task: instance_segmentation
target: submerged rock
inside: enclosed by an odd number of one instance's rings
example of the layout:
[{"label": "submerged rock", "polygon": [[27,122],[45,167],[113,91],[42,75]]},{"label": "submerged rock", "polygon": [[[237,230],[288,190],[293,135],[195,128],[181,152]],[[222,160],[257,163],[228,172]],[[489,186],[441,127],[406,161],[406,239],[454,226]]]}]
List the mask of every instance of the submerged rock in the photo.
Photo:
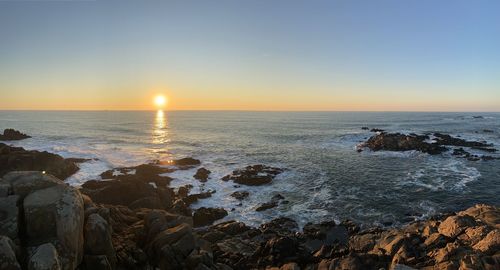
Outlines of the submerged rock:
[{"label": "submerged rock", "polygon": [[237,191],[233,192],[230,196],[236,198],[238,200],[242,200],[248,197],[249,196],[249,192],[245,191]]},{"label": "submerged rock", "polygon": [[240,184],[253,186],[257,185],[261,185],[269,183],[279,174],[283,172],[283,170],[279,168],[272,167],[264,165],[254,165],[252,166],[248,166],[244,168],[233,171],[232,174],[224,176],[221,180],[227,181],[232,180],[236,183]]},{"label": "submerged rock", "polygon": [[4,141],[19,140],[25,139],[27,138],[31,138],[31,136],[29,136],[18,131],[13,129],[5,129],[2,136],[2,134],[0,134],[0,140]]}]

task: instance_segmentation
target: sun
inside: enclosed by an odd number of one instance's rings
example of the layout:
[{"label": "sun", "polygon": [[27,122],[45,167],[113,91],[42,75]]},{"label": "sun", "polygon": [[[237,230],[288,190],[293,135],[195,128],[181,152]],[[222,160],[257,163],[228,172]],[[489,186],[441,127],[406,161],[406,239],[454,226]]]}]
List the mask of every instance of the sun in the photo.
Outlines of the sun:
[{"label": "sun", "polygon": [[158,96],[155,96],[154,100],[154,104],[158,107],[160,108],[164,106],[167,102],[167,100],[165,96],[161,95],[156,95]]}]

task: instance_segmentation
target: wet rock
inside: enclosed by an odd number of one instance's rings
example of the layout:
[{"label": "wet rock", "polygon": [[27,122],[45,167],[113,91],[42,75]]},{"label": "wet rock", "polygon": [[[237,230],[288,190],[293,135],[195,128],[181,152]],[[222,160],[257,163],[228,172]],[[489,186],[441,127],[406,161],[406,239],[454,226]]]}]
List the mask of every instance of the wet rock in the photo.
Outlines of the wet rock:
[{"label": "wet rock", "polygon": [[29,136],[16,130],[12,129],[5,129],[2,136],[2,134],[0,134],[0,140],[3,141],[20,140],[28,138],[31,138],[31,136]]},{"label": "wet rock", "polygon": [[202,207],[194,211],[193,217],[194,227],[200,227],[208,225],[228,215],[227,211],[222,208],[210,208]]},{"label": "wet rock", "polygon": [[198,201],[199,199],[203,199],[208,198],[212,196],[212,192],[208,191],[209,192],[205,192],[197,194],[191,194],[186,196],[183,200],[186,204],[187,205],[189,205],[193,203]]},{"label": "wet rock", "polygon": [[84,258],[84,262],[86,269],[105,270],[110,270],[114,269],[111,265],[108,259],[105,255],[85,255]]},{"label": "wet rock", "polygon": [[173,160],[172,165],[179,166],[197,166],[201,164],[201,162],[200,160],[189,157],[185,158],[183,158],[175,160]]},{"label": "wet rock", "polygon": [[65,179],[79,170],[78,166],[73,162],[67,160],[58,155],[46,152],[41,152],[34,150],[28,151],[21,147],[12,147],[2,143],[0,143],[0,177],[11,171],[44,171],[61,179]]},{"label": "wet rock", "polygon": [[221,180],[227,181],[232,180],[236,183],[240,184],[253,186],[257,185],[261,185],[269,183],[279,174],[284,171],[281,169],[264,165],[254,165],[252,166],[248,166],[243,169],[236,170],[232,172],[232,174],[224,176]]},{"label": "wet rock", "polygon": [[16,247],[12,240],[8,237],[1,235],[0,236],[0,267],[1,269],[10,270],[20,270],[21,268],[16,255]]},{"label": "wet rock", "polygon": [[369,130],[369,128],[365,126],[360,129],[364,130]]},{"label": "wet rock", "polygon": [[271,201],[267,202],[262,204],[256,208],[256,211],[264,211],[271,208],[278,206],[279,202],[285,198],[281,195],[279,194],[275,194],[271,199]]},{"label": "wet rock", "polygon": [[294,232],[298,231],[298,224],[292,219],[284,217],[280,217],[273,220],[267,223],[263,224],[259,227],[262,232],[264,233],[268,233],[282,235],[287,235]]},{"label": "wet rock", "polygon": [[203,168],[199,168],[193,177],[196,179],[200,180],[202,182],[206,182],[208,179],[211,172],[210,170]]},{"label": "wet rock", "polygon": [[238,200],[242,200],[248,197],[249,196],[249,192],[245,191],[237,191],[233,192],[230,196],[236,198]]},{"label": "wet rock", "polygon": [[33,254],[30,258],[28,264],[28,270],[56,270],[63,269],[59,260],[59,256],[57,251],[53,244],[49,243],[41,245],[37,247]]},{"label": "wet rock", "polygon": [[93,159],[79,158],[67,158],[66,160],[70,162],[77,163],[82,163],[87,162],[92,160]]},{"label": "wet rock", "polygon": [[384,132],[384,130],[383,129],[373,128],[369,131],[374,132]]},{"label": "wet rock", "polygon": [[492,145],[490,144],[489,144],[481,142],[467,141],[463,139],[453,137],[447,134],[437,133],[432,134],[436,137],[435,141],[436,139],[437,144],[442,145],[456,146],[465,147],[487,147]]},{"label": "wet rock", "polygon": [[397,133],[380,133],[370,138],[364,143],[359,146],[363,147],[367,147],[373,151],[378,151],[382,150],[391,151],[404,151],[415,150],[430,154],[440,154],[448,149],[437,144],[425,142],[428,137],[424,136],[412,135],[408,135]]}]

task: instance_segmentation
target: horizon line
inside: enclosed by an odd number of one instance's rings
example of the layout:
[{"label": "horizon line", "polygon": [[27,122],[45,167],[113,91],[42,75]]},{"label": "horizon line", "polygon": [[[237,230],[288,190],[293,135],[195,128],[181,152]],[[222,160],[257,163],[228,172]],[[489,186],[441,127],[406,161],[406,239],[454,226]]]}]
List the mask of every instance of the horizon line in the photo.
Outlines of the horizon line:
[{"label": "horizon line", "polygon": [[195,112],[197,111],[202,112],[389,112],[400,113],[404,112],[421,113],[500,113],[500,111],[456,111],[422,110],[256,110],[234,109],[148,109],[150,110],[144,109],[145,110],[137,109],[0,109],[0,112],[15,111],[33,111],[62,112],[148,112],[165,111],[178,112],[176,111]]}]

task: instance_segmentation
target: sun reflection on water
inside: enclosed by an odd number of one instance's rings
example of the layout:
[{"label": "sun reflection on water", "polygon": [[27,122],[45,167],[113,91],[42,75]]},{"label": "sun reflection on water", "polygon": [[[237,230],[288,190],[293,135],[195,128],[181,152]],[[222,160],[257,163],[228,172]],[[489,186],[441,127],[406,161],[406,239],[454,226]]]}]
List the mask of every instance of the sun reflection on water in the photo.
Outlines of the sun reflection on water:
[{"label": "sun reflection on water", "polygon": [[157,145],[162,144],[169,142],[168,131],[167,119],[165,114],[163,110],[158,110],[156,114],[153,131],[152,136],[152,143]]}]

